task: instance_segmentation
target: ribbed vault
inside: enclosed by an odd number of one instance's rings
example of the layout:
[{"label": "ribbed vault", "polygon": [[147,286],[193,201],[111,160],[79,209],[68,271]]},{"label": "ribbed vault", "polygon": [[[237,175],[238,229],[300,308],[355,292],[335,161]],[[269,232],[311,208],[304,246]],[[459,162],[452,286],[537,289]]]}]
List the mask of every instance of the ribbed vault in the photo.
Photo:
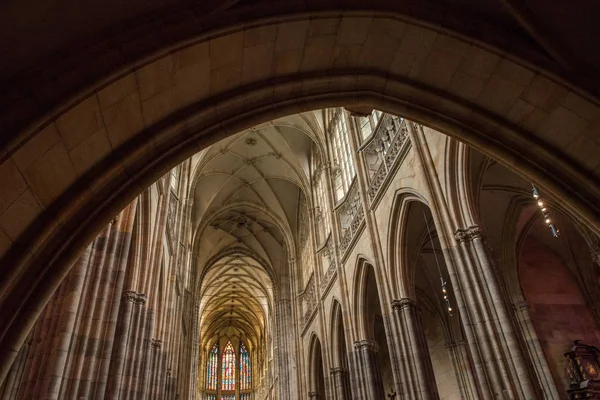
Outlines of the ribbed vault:
[{"label": "ribbed vault", "polygon": [[[256,126],[215,144],[193,158],[193,205],[190,211],[194,229],[193,244],[197,282],[201,294],[199,339],[203,348],[207,348],[220,337],[239,338],[252,344],[252,348],[268,350],[259,357],[267,356],[271,351],[274,303],[283,278],[289,276],[288,257],[295,252],[298,214],[298,201],[309,192],[309,159],[312,146],[322,142],[322,111],[293,115]],[[264,359],[257,359],[258,365],[264,365]]]}]

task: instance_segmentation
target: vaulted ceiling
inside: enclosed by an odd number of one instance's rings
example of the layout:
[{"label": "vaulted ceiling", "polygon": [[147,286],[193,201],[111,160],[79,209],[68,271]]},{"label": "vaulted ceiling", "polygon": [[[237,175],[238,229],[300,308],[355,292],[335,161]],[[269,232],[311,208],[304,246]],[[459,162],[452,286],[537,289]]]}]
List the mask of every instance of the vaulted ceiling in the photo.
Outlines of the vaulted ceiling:
[{"label": "vaulted ceiling", "polygon": [[321,110],[289,116],[254,127],[215,144],[194,159],[193,174],[194,185],[191,215],[194,229],[194,253],[201,291],[201,337],[208,341],[217,336],[244,336],[256,344],[265,339],[269,331],[275,293],[282,276],[287,274],[288,254],[294,249],[298,215],[297,208],[299,199],[309,192],[309,179],[310,151],[314,143],[319,143],[322,136]]}]

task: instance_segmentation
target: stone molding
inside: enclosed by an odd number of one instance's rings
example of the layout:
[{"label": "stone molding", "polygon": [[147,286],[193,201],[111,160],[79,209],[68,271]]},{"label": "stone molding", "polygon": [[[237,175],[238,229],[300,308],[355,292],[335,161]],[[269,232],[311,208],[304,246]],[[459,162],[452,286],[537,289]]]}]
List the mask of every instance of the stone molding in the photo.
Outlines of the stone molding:
[{"label": "stone molding", "polygon": [[472,241],[476,239],[484,239],[484,231],[480,226],[475,225],[464,229],[458,229],[455,233],[455,238],[459,243]]},{"label": "stone molding", "polygon": [[391,303],[392,307],[394,311],[398,311],[402,310],[406,308],[416,308],[417,304],[415,300],[408,298],[404,298],[400,299],[394,300]]},{"label": "stone molding", "polygon": [[365,340],[361,340],[354,342],[354,345],[355,349],[359,350],[365,348],[374,352],[378,352],[379,351],[379,347],[378,343],[372,340],[366,339]]},{"label": "stone molding", "polygon": [[318,392],[310,391],[312,392],[308,392],[308,397],[311,399],[318,399],[319,395],[318,396]]},{"label": "stone molding", "polygon": [[340,375],[346,373],[347,371],[345,368],[341,367],[333,367],[335,368],[330,368],[330,375]]},{"label": "stone molding", "polygon": [[122,300],[132,302],[130,303],[134,303],[136,299],[137,295],[138,294],[134,291],[125,291],[122,296]]},{"label": "stone molding", "polygon": [[157,350],[161,348],[162,344],[162,340],[158,339],[152,339],[151,344],[152,348]]}]

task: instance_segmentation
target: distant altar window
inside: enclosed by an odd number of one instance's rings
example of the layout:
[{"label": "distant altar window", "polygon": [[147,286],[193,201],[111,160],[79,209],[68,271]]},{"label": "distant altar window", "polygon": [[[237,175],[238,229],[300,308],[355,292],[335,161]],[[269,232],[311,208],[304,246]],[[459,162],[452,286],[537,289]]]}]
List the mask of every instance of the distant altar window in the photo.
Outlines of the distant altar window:
[{"label": "distant altar window", "polygon": [[220,351],[219,343],[215,343],[208,354],[206,368],[206,399],[211,400],[252,400],[252,369],[250,353],[244,342],[240,341],[238,346],[233,344],[236,342],[227,341],[226,345]]}]

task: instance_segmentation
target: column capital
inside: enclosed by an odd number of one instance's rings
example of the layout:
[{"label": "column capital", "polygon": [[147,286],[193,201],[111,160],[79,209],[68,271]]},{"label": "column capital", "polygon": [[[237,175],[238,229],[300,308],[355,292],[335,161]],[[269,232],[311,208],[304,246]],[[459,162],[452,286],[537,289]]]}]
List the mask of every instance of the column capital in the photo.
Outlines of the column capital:
[{"label": "column capital", "polygon": [[137,293],[134,291],[124,291],[122,295],[122,300],[127,301],[133,303],[135,300],[137,296]]},{"label": "column capital", "polygon": [[456,340],[458,341],[446,342],[445,344],[445,348],[448,349],[452,349],[465,346],[466,344],[467,343],[463,340]]},{"label": "column capital", "polygon": [[345,373],[347,370],[345,368],[341,367],[333,367],[335,368],[330,368],[330,375],[339,375]]},{"label": "column capital", "polygon": [[371,350],[378,353],[379,347],[378,343],[372,340],[366,339],[365,340],[361,340],[354,342],[354,347],[359,350],[365,348]]},{"label": "column capital", "polygon": [[400,299],[392,300],[391,304],[394,311],[398,311],[402,310],[406,308],[416,308],[416,301],[412,299],[408,298],[404,298]]},{"label": "column capital", "polygon": [[484,230],[479,226],[475,225],[464,229],[458,229],[455,233],[455,238],[459,243],[471,241],[475,239],[483,239],[484,235],[485,235]]},{"label": "column capital", "polygon": [[518,311],[528,310],[529,309],[529,305],[527,301],[523,300],[518,302],[517,302],[512,305],[515,310]]},{"label": "column capital", "polygon": [[147,298],[146,294],[140,293],[139,292],[135,298],[135,303],[139,305],[143,305],[146,303],[147,299]]},{"label": "column capital", "polygon": [[156,349],[160,349],[162,345],[162,340],[158,339],[152,339],[151,344],[152,348]]},{"label": "column capital", "polygon": [[308,395],[309,399],[318,399],[319,395],[318,396],[318,392],[310,391],[312,392],[308,392]]}]

